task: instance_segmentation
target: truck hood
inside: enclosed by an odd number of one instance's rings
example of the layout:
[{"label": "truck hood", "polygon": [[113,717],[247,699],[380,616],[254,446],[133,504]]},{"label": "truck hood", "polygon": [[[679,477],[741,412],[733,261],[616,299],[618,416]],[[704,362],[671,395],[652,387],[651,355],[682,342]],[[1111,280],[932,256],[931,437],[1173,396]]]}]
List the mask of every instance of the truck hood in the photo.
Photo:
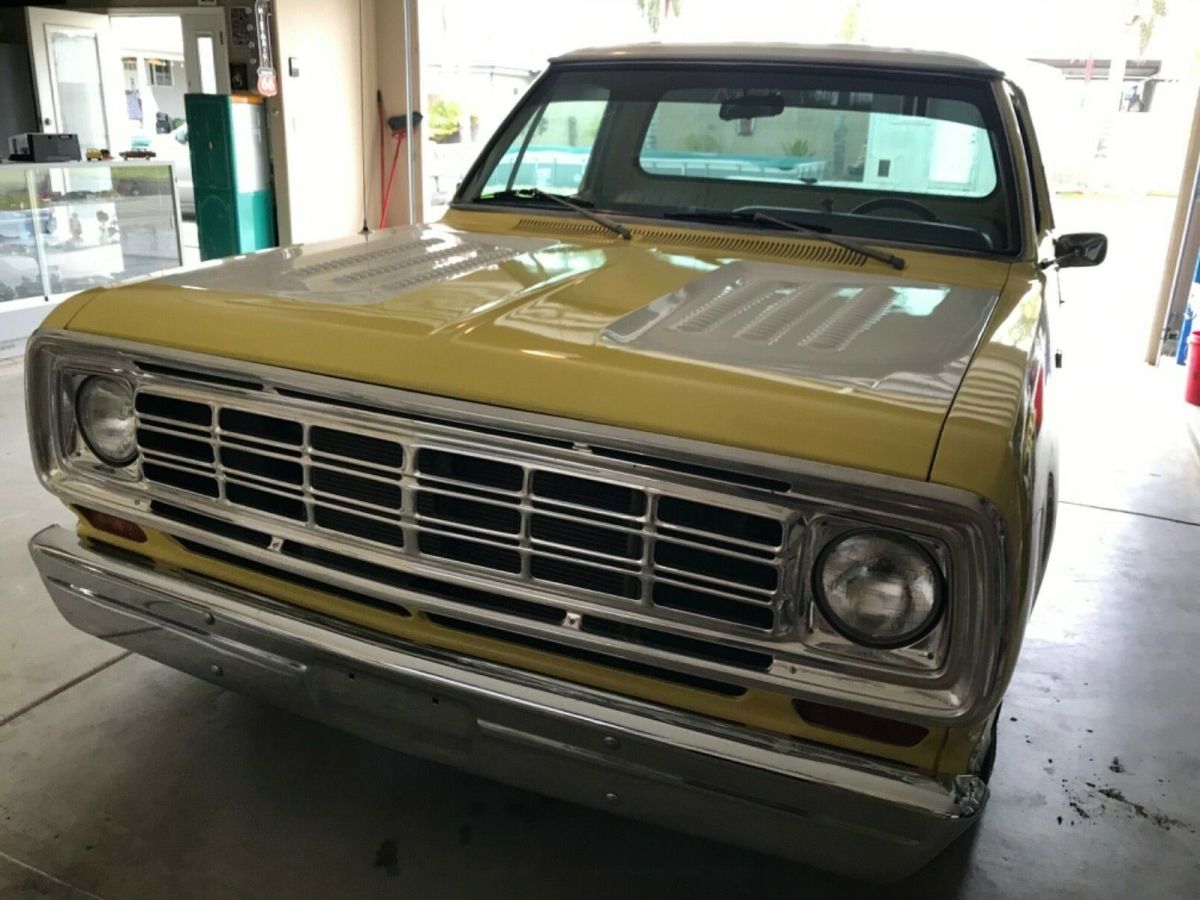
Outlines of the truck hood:
[{"label": "truck hood", "polygon": [[942,423],[995,306],[1009,266],[965,259],[958,267],[933,254],[912,254],[905,273],[842,254],[838,265],[822,264],[827,247],[790,240],[788,246],[813,248],[814,262],[791,263],[727,252],[749,242],[709,240],[703,249],[679,249],[665,229],[624,241],[541,237],[514,227],[487,233],[437,224],[237,257],[155,279],[92,291],[68,323],[75,330],[524,410],[631,428],[921,479],[927,476]]}]

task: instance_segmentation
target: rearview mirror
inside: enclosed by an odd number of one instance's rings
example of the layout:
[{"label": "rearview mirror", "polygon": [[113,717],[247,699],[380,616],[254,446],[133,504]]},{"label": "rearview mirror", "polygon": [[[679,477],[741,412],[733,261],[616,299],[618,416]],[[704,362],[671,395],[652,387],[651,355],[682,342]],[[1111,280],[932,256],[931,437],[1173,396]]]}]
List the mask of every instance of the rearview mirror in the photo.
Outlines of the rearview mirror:
[{"label": "rearview mirror", "polygon": [[1087,267],[1096,266],[1104,262],[1108,247],[1107,236],[1099,233],[1073,233],[1060,236],[1055,241],[1055,259],[1049,264],[1057,264],[1060,268],[1075,267]]},{"label": "rearview mirror", "polygon": [[719,118],[724,121],[746,120],[779,116],[783,113],[785,106],[784,96],[779,93],[767,93],[765,94],[750,94],[724,101],[719,107]]}]

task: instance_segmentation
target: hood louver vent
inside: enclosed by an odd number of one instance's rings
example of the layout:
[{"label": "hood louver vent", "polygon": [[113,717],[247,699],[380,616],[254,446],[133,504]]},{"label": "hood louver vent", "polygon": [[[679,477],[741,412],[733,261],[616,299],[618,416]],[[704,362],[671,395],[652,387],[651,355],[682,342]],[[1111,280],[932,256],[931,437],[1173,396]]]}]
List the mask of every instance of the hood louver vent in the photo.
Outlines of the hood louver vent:
[{"label": "hood louver vent", "polygon": [[896,279],[876,275],[783,264],[773,261],[733,260],[720,265],[610,323],[603,332],[604,343],[615,348],[796,378],[943,403],[951,402],[994,306],[997,295],[985,289]]},{"label": "hood louver vent", "polygon": [[[806,241],[802,238],[738,237],[699,230],[629,226],[635,242],[649,244],[665,244],[738,254],[765,256],[833,265],[863,267],[868,259],[859,253],[835,246]],[[613,236],[608,230],[591,222],[531,217],[522,217],[516,226],[519,230],[572,236],[599,237]]]}]

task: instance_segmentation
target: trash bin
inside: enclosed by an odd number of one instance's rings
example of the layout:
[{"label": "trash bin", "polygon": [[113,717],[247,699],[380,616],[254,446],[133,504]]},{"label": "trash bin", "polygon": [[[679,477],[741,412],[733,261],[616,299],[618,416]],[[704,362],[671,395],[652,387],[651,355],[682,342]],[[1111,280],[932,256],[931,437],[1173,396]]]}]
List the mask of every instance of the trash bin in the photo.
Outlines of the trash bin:
[{"label": "trash bin", "polygon": [[1192,405],[1200,406],[1200,331],[1192,334],[1189,341],[1190,349],[1185,390],[1185,400]]}]

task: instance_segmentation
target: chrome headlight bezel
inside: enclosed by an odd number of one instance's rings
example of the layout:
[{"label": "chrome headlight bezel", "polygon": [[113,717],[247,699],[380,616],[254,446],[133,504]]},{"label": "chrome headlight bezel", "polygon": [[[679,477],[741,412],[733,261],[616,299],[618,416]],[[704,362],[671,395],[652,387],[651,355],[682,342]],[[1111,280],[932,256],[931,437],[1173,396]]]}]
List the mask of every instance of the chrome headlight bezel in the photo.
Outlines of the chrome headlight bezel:
[{"label": "chrome headlight bezel", "polygon": [[[896,650],[916,644],[932,632],[942,620],[947,606],[948,585],[945,573],[932,553],[918,541],[908,534],[890,529],[862,527],[844,531],[825,544],[817,555],[811,570],[811,587],[815,603],[827,622],[838,634],[858,645],[878,650]],[[930,610],[917,626],[888,637],[873,635],[852,625],[834,607],[828,596],[824,582],[826,568],[833,553],[849,540],[862,537],[873,537],[887,540],[911,553],[930,569],[934,595]]]}]

